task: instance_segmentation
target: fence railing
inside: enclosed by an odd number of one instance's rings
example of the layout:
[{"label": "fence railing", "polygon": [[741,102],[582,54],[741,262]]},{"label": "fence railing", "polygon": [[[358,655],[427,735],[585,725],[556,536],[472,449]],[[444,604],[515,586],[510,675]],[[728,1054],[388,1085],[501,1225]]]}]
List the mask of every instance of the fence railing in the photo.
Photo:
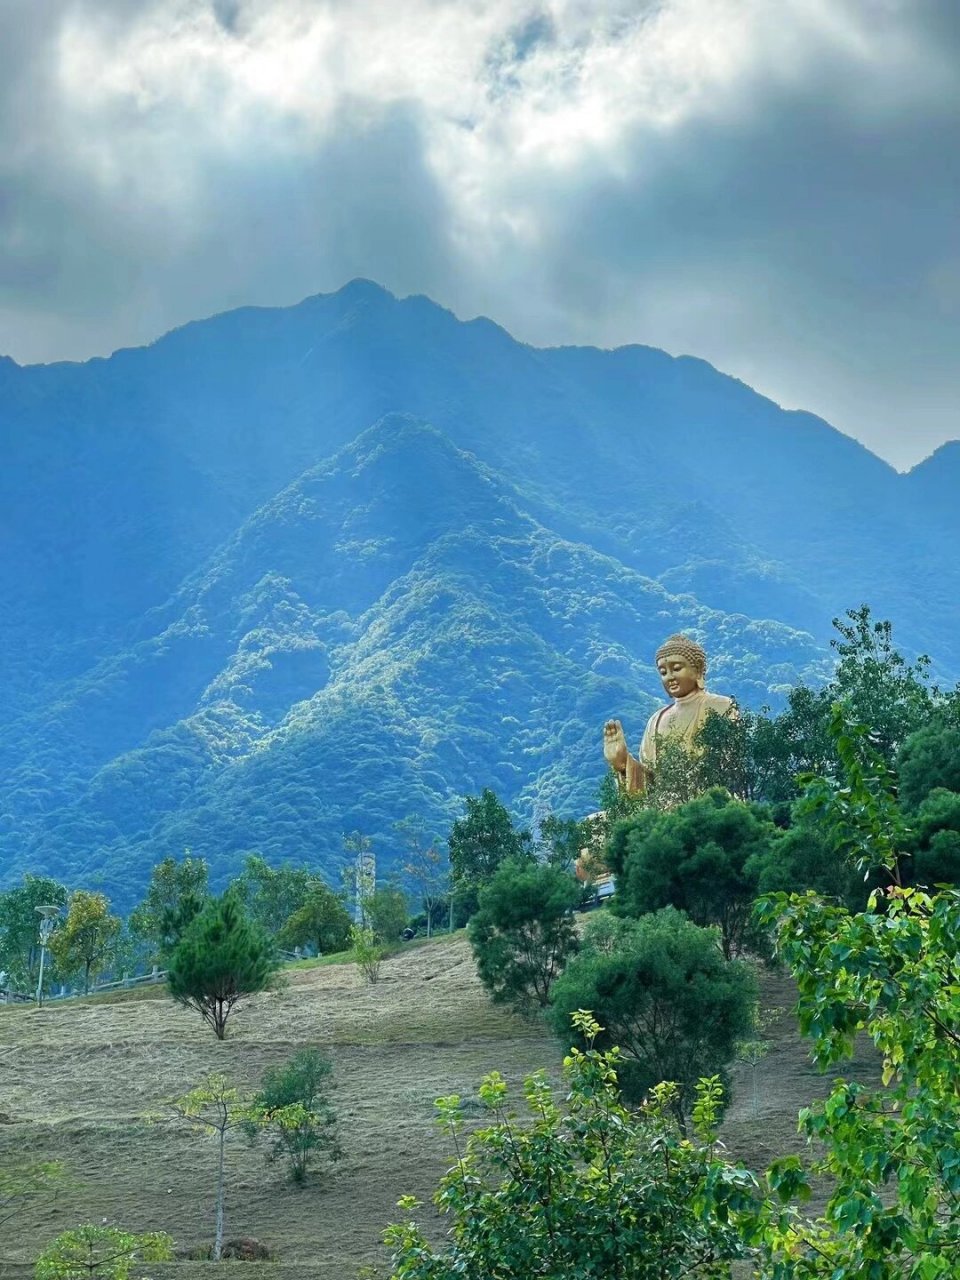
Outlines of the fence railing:
[{"label": "fence railing", "polygon": [[[108,982],[91,984],[88,993],[61,985],[59,990],[45,991],[43,997],[44,1002],[56,1001],[74,998],[89,994],[153,984],[164,981],[167,975],[167,970],[160,970],[156,967],[149,973],[122,977]],[[0,990],[0,1002],[12,1003],[17,1002],[32,1002],[35,998],[34,994],[8,988]]]},{"label": "fence railing", "polygon": [[[57,1001],[81,997],[85,994],[93,994],[113,990],[120,990],[159,983],[166,980],[167,970],[161,970],[156,964],[150,973],[129,976],[125,975],[118,979],[103,983],[91,984],[88,993],[61,985],[59,991],[45,991],[43,998],[44,1002]],[[35,998],[34,994],[0,986],[0,1003],[31,1003]],[[299,948],[293,951],[278,948],[277,953],[284,963],[292,963],[304,959],[304,954]]]}]

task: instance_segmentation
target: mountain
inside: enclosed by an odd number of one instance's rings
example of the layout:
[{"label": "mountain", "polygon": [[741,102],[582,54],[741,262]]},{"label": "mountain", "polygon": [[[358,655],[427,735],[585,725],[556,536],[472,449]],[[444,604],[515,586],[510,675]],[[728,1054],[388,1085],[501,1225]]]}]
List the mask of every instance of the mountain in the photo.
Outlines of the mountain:
[{"label": "mountain", "polygon": [[467,794],[489,785],[528,817],[545,807],[576,815],[591,808],[600,776],[599,724],[618,713],[634,738],[658,696],[650,655],[670,630],[694,629],[712,656],[711,685],[752,705],[779,701],[792,683],[825,675],[830,617],[864,600],[894,622],[903,648],[929,650],[946,679],[960,674],[959,573],[950,508],[935,516],[929,491],[809,414],[789,413],[702,362],[643,348],[534,350],[485,319],[464,323],[424,298],[397,299],[369,281],[281,310],[245,309],[183,327],[147,347],[84,363],[26,367],[0,360],[0,518],[8,554],[0,568],[7,608],[0,629],[9,678],[0,741],[0,864],[5,882],[27,869],[105,885],[123,906],[135,901],[156,859],[187,847],[208,857],[219,879],[235,872],[244,851],[309,860],[335,878],[344,830],[367,830],[389,862],[393,821],[418,811],[443,833]]},{"label": "mountain", "polygon": [[954,538],[943,546],[943,559],[955,557],[960,531],[960,441],[952,441],[941,446],[931,455],[913,468],[906,477],[906,487],[913,509],[927,512],[927,519],[932,518],[937,528],[947,531]]}]

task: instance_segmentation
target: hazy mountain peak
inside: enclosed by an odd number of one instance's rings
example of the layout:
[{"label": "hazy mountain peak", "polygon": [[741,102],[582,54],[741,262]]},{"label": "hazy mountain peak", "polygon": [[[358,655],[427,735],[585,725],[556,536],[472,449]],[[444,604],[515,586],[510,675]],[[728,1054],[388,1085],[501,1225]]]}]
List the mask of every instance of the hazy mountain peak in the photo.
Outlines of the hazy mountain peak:
[{"label": "hazy mountain peak", "polygon": [[319,296],[335,297],[345,300],[364,299],[387,300],[397,301],[396,296],[384,286],[368,278],[362,277],[355,277],[330,294]]}]

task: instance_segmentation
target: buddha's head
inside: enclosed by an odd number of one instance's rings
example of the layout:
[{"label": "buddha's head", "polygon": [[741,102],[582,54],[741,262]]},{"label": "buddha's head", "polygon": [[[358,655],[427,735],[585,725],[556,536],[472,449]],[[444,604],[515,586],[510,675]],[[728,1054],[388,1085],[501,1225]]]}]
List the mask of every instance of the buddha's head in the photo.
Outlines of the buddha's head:
[{"label": "buddha's head", "polygon": [[696,642],[680,634],[676,634],[669,637],[657,650],[655,661],[666,693],[673,698],[682,698],[698,689],[704,689],[707,660],[705,650]]}]

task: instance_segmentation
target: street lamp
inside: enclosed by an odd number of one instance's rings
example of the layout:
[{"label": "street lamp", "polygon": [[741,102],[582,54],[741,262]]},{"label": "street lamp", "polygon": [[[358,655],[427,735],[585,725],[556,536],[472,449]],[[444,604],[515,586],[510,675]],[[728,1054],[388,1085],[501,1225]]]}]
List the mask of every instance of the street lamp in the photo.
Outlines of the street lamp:
[{"label": "street lamp", "polygon": [[60,905],[46,904],[35,907],[36,912],[40,915],[39,930],[39,938],[41,950],[39,975],[36,993],[36,1002],[38,1007],[42,1007],[42,988],[46,948],[60,912]]}]

